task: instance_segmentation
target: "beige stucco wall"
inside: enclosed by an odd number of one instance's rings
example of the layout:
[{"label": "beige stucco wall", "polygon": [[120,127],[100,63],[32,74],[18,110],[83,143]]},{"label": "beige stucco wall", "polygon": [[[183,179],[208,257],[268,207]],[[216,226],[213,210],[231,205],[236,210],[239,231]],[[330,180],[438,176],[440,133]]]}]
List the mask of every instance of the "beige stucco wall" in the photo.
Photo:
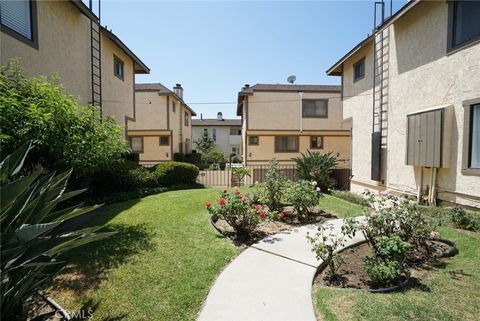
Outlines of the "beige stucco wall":
[{"label": "beige stucco wall", "polygon": [[[406,137],[406,114],[436,106],[445,105],[453,106],[454,113],[450,140],[444,143],[450,146],[451,152],[449,162],[451,167],[438,170],[438,198],[445,200],[480,207],[480,176],[466,175],[462,174],[462,155],[467,143],[463,138],[464,118],[464,101],[480,98],[480,43],[476,44],[453,53],[447,54],[447,29],[448,7],[446,2],[422,2],[393,25],[390,30],[391,40],[390,46],[388,127],[387,150],[387,169],[385,185],[388,189],[416,193],[420,180],[420,169],[405,165]],[[363,97],[359,96],[353,98],[346,98],[344,102],[345,117],[353,116],[353,179],[369,184],[370,154],[362,148],[369,150],[372,112],[372,104]],[[346,96],[349,89],[349,69],[356,59],[352,58],[344,64],[345,71],[344,86]],[[424,186],[429,184],[430,170],[424,169]],[[352,189],[358,191],[363,190],[365,186],[353,183]],[[367,67],[367,75],[372,69]]]},{"label": "beige stucco wall", "polygon": [[298,92],[264,92],[254,91],[253,95],[248,97],[248,130],[266,129],[300,130],[300,121],[302,121],[304,130],[327,129],[337,129],[341,127],[342,113],[340,99],[340,93],[317,93],[305,92],[302,99],[328,99],[328,118],[301,118],[301,110],[300,97]]},{"label": "beige stucco wall", "polygon": [[170,146],[159,146],[159,136],[143,136],[144,146],[144,152],[139,155],[141,164],[156,164],[163,161],[171,160]]},{"label": "beige stucco wall", "polygon": [[[130,57],[113,42],[109,38],[103,31],[101,36],[102,50],[102,111],[104,116],[110,116],[114,118],[118,124],[125,125],[126,121],[125,117],[133,118],[134,114],[134,63],[131,57]],[[124,76],[123,80],[114,75],[114,54],[124,62]]]},{"label": "beige stucco wall", "polygon": [[128,130],[139,130],[154,129],[159,130],[168,129],[168,123],[167,114],[168,110],[167,101],[167,96],[161,96],[155,91],[135,91],[135,103],[136,107],[135,120],[128,120]]},{"label": "beige stucco wall", "polygon": [[[297,134],[296,136],[299,136],[299,152],[275,152],[275,135],[259,136],[259,145],[247,145],[247,164],[266,164],[270,160],[274,158],[283,163],[294,163],[292,158],[300,156],[300,153],[304,153],[310,149],[310,136],[301,136]],[[350,168],[350,137],[344,133],[338,133],[338,136],[324,136],[324,148],[312,150],[310,151],[318,151],[322,153],[332,152],[338,159],[338,167]],[[322,134],[319,133],[315,135],[321,136]],[[332,135],[335,133],[330,133],[328,134]]]},{"label": "beige stucco wall", "polygon": [[90,49],[90,20],[84,15],[69,1],[53,1],[37,0],[38,50],[12,37],[4,32],[0,32],[0,61],[2,65],[12,58],[22,58],[26,76],[36,76],[41,75],[48,76],[53,73],[57,73],[68,92],[79,99],[84,104],[91,101],[91,72]]}]

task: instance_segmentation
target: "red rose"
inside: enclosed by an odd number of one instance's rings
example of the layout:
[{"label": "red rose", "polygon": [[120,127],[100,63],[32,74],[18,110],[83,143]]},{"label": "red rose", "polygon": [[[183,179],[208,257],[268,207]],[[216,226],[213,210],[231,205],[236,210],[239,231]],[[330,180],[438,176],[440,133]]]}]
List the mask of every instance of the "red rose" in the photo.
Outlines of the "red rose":
[{"label": "red rose", "polygon": [[218,200],[218,203],[221,205],[225,205],[225,199],[222,198]]},{"label": "red rose", "polygon": [[261,206],[259,204],[255,204],[257,205],[254,205],[254,207],[256,211],[260,211],[261,210]]},{"label": "red rose", "polygon": [[283,219],[285,217],[285,213],[283,212],[279,212],[278,215],[280,218],[281,219]]},{"label": "red rose", "polygon": [[240,190],[238,189],[236,189],[235,192],[235,194],[239,195],[240,194]]},{"label": "red rose", "polygon": [[212,203],[208,201],[206,203],[205,201],[205,205],[208,209],[209,208],[212,206]]},{"label": "red rose", "polygon": [[265,212],[261,211],[259,214],[260,219],[261,218],[265,218],[266,215]]}]

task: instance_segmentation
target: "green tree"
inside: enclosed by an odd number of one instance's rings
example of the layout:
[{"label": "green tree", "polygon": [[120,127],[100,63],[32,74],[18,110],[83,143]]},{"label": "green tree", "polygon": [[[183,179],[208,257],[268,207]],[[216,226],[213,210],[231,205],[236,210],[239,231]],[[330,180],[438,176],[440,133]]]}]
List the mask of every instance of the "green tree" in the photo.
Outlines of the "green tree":
[{"label": "green tree", "polygon": [[201,137],[196,140],[195,143],[200,153],[204,154],[204,155],[208,153],[209,150],[215,147],[215,143],[212,138],[209,137],[208,131],[204,131],[201,136]]},{"label": "green tree", "polygon": [[26,78],[23,74],[20,62],[14,60],[0,67],[0,152],[5,155],[11,153],[25,141],[33,141],[33,149],[28,158],[39,162],[48,169],[65,170],[74,167],[74,177],[80,177],[87,176],[99,169],[109,166],[123,153],[128,152],[128,147],[124,138],[124,129],[108,116],[101,121],[101,112],[98,107],[80,105],[77,99],[68,94],[57,78],[48,79],[44,77]]}]

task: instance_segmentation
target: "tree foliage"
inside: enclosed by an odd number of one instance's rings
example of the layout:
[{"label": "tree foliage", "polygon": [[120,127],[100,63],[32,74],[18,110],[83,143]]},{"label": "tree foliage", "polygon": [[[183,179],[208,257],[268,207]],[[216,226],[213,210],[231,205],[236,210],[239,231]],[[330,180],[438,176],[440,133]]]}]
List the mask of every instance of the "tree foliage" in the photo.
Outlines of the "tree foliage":
[{"label": "tree foliage", "polygon": [[200,137],[195,142],[196,146],[200,153],[205,154],[207,154],[209,150],[215,147],[215,143],[213,139],[209,137],[208,131],[204,131]]},{"label": "tree foliage", "polygon": [[302,180],[312,181],[316,181],[322,192],[328,192],[331,186],[330,178],[333,167],[337,164],[337,160],[335,156],[330,152],[325,154],[322,154],[316,151],[311,153],[308,149],[305,154],[301,154],[301,156],[294,159],[297,165],[298,178]]},{"label": "tree foliage", "polygon": [[112,118],[108,117],[101,120],[101,112],[97,107],[89,106],[81,106],[77,100],[66,92],[58,78],[48,79],[44,77],[26,78],[18,61],[12,61],[0,68],[0,152],[5,155],[12,152],[24,142],[32,139],[34,148],[30,154],[31,159],[40,160],[42,165],[50,169],[65,170],[73,167],[75,176],[84,176],[94,173],[97,169],[107,166],[128,150],[122,127],[116,124]]}]

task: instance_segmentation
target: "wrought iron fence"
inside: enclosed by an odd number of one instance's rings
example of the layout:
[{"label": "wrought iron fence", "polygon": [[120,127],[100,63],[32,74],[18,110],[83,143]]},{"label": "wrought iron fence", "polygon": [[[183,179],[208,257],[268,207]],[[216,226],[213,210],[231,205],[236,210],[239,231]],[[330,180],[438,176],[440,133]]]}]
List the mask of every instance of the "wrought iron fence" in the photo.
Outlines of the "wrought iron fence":
[{"label": "wrought iron fence", "polygon": [[[197,181],[202,184],[209,187],[222,187],[245,186],[250,186],[256,183],[261,183],[265,181],[265,176],[270,165],[246,165],[251,174],[240,178],[234,176],[232,169],[227,167],[223,170],[219,169],[204,169],[200,171]],[[347,168],[333,168],[331,177],[332,185],[335,189],[344,190],[349,190],[350,188],[351,169]],[[283,175],[292,181],[296,181],[298,178],[295,164],[282,164],[278,166]]]}]

